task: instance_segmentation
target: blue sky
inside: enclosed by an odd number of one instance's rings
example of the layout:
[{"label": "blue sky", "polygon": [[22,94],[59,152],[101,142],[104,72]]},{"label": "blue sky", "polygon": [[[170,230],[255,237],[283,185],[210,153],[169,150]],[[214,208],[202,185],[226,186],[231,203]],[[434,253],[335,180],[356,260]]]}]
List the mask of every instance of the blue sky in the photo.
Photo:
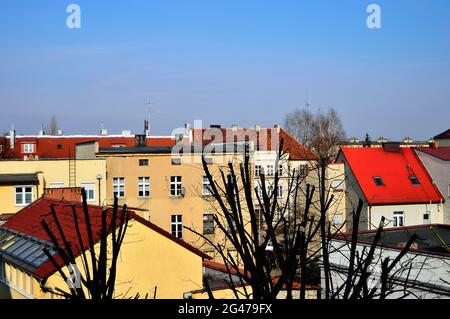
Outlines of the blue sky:
[{"label": "blue sky", "polygon": [[[260,124],[267,126],[282,122],[286,113],[310,100],[312,109],[335,107],[341,115],[348,135],[363,137],[367,131],[374,137],[402,138],[408,136],[418,139],[426,139],[450,127],[450,2],[446,0],[401,0],[391,1],[327,0],[303,1],[297,0],[195,1],[117,0],[73,1],[53,0],[0,0],[0,131],[5,132],[13,123],[18,133],[34,133],[54,114],[66,133],[96,133],[102,121],[112,134],[123,129],[142,130],[148,96],[153,99],[152,130],[155,135],[169,134],[173,129],[196,119],[203,120],[205,125],[213,124],[249,126]],[[370,2],[381,5],[382,28],[374,31],[366,27],[366,7]],[[81,6],[81,29],[75,30],[66,28],[66,8],[71,2]]]}]

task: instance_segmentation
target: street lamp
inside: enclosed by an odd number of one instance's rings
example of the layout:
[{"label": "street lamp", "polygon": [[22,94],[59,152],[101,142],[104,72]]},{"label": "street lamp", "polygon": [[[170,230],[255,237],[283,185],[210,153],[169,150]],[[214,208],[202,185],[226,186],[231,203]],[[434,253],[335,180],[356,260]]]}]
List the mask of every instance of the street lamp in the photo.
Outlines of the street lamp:
[{"label": "street lamp", "polygon": [[98,174],[96,177],[98,181],[98,205],[101,206],[101,181],[103,177],[103,175],[102,174]]}]

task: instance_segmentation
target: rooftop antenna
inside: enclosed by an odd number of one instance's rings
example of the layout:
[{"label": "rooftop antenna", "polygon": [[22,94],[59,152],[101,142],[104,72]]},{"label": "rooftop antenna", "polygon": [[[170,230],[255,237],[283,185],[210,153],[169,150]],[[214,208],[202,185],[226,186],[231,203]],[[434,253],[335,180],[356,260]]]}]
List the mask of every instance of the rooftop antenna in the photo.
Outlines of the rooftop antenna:
[{"label": "rooftop antenna", "polygon": [[151,114],[154,113],[151,106],[157,103],[152,102],[150,96],[148,99],[148,102],[144,104],[144,105],[148,106],[147,113],[147,120],[144,121],[144,130],[146,135],[149,136],[150,134],[151,118]]}]

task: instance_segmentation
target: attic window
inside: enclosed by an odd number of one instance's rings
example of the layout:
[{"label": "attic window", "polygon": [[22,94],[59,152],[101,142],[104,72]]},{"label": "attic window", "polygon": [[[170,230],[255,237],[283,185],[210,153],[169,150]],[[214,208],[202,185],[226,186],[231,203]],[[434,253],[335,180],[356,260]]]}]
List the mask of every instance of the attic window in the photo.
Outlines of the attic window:
[{"label": "attic window", "polygon": [[377,186],[385,186],[385,185],[381,177],[376,176],[374,177],[373,178],[376,185]]},{"label": "attic window", "polygon": [[62,149],[62,144],[57,144],[57,149],[60,150]]},{"label": "attic window", "polygon": [[410,176],[409,178],[412,184],[415,185],[420,185],[420,182],[416,176]]}]

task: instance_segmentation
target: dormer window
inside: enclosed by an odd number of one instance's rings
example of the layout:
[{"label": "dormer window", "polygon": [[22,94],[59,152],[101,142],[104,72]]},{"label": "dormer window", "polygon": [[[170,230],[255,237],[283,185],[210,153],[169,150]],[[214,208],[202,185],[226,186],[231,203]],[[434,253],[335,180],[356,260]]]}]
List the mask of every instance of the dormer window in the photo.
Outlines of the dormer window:
[{"label": "dormer window", "polygon": [[420,183],[419,179],[415,176],[410,176],[409,178],[412,184],[415,185],[420,185]]},{"label": "dormer window", "polygon": [[25,143],[23,144],[22,145],[22,149],[23,153],[27,154],[31,154],[35,152],[35,144],[33,143]]},{"label": "dormer window", "polygon": [[376,185],[377,186],[385,186],[385,185],[381,177],[377,176],[373,177],[373,178]]}]

